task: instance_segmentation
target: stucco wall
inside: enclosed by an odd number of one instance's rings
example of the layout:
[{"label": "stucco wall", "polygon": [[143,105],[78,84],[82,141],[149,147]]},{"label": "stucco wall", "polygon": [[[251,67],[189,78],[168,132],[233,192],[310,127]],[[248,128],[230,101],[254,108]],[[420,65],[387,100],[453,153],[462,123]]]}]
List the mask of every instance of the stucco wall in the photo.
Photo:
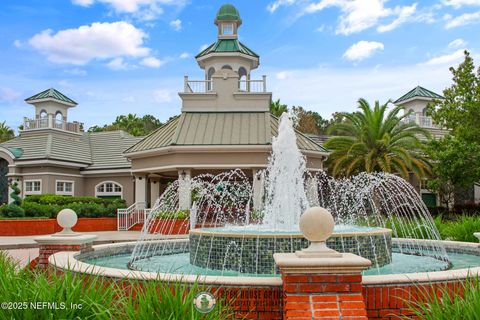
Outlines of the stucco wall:
[{"label": "stucco wall", "polygon": [[84,196],[95,196],[95,186],[102,182],[111,181],[119,183],[122,187],[123,193],[123,197],[126,201],[128,206],[129,205],[134,203],[134,182],[131,175],[127,174],[129,175],[115,176],[89,177],[85,177],[84,192]]}]

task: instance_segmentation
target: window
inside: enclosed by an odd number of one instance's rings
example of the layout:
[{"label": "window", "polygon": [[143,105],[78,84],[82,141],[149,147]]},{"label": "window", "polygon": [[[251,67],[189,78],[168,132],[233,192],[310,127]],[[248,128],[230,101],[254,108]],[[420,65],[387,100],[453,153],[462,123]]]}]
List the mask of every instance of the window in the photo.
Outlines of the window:
[{"label": "window", "polygon": [[122,198],[123,196],[122,190],[122,186],[119,184],[115,182],[111,181],[107,181],[101,183],[96,186],[95,192],[95,196],[101,198]]},{"label": "window", "polygon": [[24,194],[27,195],[41,194],[41,180],[26,180],[24,184],[24,190],[25,190]]},{"label": "window", "polygon": [[234,33],[234,29],[233,24],[229,23],[230,24],[223,24],[222,27],[222,35],[233,35]]},{"label": "window", "polygon": [[73,197],[74,191],[74,182],[72,181],[70,181],[56,180],[56,194],[59,195],[72,195]]},{"label": "window", "polygon": [[45,119],[43,118],[47,118],[47,112],[45,110],[41,110],[39,116],[40,114],[40,118]]}]

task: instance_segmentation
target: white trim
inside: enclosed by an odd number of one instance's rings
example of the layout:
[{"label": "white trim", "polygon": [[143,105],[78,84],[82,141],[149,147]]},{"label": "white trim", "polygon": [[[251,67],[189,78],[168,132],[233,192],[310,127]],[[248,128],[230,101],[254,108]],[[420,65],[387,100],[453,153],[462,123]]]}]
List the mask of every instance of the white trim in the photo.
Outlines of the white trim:
[{"label": "white trim", "polygon": [[35,172],[33,173],[17,173],[7,174],[7,176],[31,176],[44,175],[59,176],[72,177],[76,177],[83,178],[83,176],[82,175],[72,174],[61,173],[47,172]]},{"label": "white trim", "polygon": [[[74,196],[75,182],[76,181],[70,180],[60,180],[56,179],[55,182],[55,194],[58,195],[63,195]],[[65,191],[58,191],[58,185],[56,185],[60,182],[61,183],[71,183],[72,185],[72,191],[69,192]],[[62,187],[65,188],[65,185]]]},{"label": "white trim", "polygon": [[[0,151],[4,152],[5,153],[11,158],[12,162],[15,161],[16,157],[14,155],[11,151],[4,147],[1,147],[0,145]],[[10,163],[9,166],[11,165]]]},{"label": "white trim", "polygon": [[91,169],[83,171],[80,172],[82,176],[85,175],[105,174],[118,173],[126,173],[130,174],[131,173],[131,169],[129,168],[125,168],[127,169],[107,169],[99,170]]},{"label": "white trim", "polygon": [[[173,165],[158,167],[154,167],[144,168],[132,170],[132,173],[136,173],[138,172],[142,173],[155,171],[185,169],[234,169],[259,169],[266,168],[268,164],[230,164],[226,165],[218,164],[191,164],[189,165]],[[306,168],[306,170],[314,172],[319,172],[325,170],[322,168]]]},{"label": "white trim", "polygon": [[72,162],[65,161],[47,160],[33,160],[27,161],[29,160],[25,161],[16,161],[16,165],[20,167],[20,166],[33,165],[40,164],[44,164],[61,165],[69,167],[74,167],[83,168],[88,166],[90,164],[85,163],[83,164]]},{"label": "white trim", "polygon": [[[24,196],[29,195],[37,195],[42,194],[42,179],[30,179],[28,180],[24,180],[23,183],[23,192]],[[40,184],[40,190],[38,191],[27,191],[27,187],[26,186],[28,182],[39,182]],[[33,183],[32,185],[32,190],[33,188]]]},{"label": "white trim", "polygon": [[[249,151],[252,152],[270,152],[272,147],[270,143],[270,145],[210,145],[184,146],[169,146],[146,150],[132,152],[128,153],[124,153],[125,157],[130,158],[137,156],[141,157],[142,156],[146,157],[151,154],[176,153],[187,153],[191,152],[193,153],[198,152],[202,153],[243,152]],[[327,156],[330,154],[325,151],[314,151],[310,150],[300,149],[303,154],[310,155],[316,155]]]},{"label": "white trim", "polygon": [[[123,198],[123,194],[124,188],[122,184],[116,181],[110,180],[105,180],[95,185],[95,197],[104,196],[120,196],[122,200]],[[121,187],[121,192],[115,192],[117,191],[109,192],[98,192],[97,189],[99,186],[107,183],[112,183],[117,185]]]},{"label": "white trim", "polygon": [[54,102],[72,107],[74,107],[78,105],[73,103],[72,103],[61,100],[54,98],[49,97],[47,98],[43,98],[26,101],[28,104],[32,104],[32,105],[37,103],[44,102],[54,101]]}]

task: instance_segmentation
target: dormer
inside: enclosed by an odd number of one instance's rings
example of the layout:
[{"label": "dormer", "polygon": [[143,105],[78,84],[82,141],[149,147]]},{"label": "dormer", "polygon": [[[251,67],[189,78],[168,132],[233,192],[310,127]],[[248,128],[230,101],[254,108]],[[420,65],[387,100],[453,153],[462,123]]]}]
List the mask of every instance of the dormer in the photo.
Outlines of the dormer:
[{"label": "dormer", "polygon": [[60,130],[78,133],[81,131],[81,124],[77,122],[68,122],[68,112],[70,108],[77,106],[77,103],[54,88],[51,88],[25,99],[25,102],[34,106],[35,108],[35,118],[33,119],[25,118],[23,131],[50,129]]}]

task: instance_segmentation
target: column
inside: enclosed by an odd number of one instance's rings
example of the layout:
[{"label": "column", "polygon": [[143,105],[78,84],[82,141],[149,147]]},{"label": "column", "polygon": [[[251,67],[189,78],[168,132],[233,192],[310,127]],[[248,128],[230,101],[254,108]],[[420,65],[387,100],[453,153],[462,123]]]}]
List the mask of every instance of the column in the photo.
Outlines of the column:
[{"label": "column", "polygon": [[147,185],[146,176],[144,175],[137,175],[139,176],[135,176],[135,202],[137,203],[142,202],[146,203],[146,193]]},{"label": "column", "polygon": [[159,179],[155,178],[150,178],[150,207],[151,209],[154,205],[160,194],[160,184]]},{"label": "column", "polygon": [[311,243],[308,248],[292,253],[278,253],[274,254],[275,261],[281,272],[284,292],[284,319],[348,319],[367,320],[367,315],[363,293],[361,272],[372,264],[369,260],[350,253],[339,253],[326,247],[326,240],[332,235],[334,223],[333,218],[329,212],[323,208],[313,207],[306,210],[300,220],[300,229],[304,235]]},{"label": "column", "polygon": [[256,169],[252,169],[253,179],[252,190],[253,188],[253,208],[257,210],[261,210],[263,206],[264,183],[264,173],[261,171]]},{"label": "column", "polygon": [[320,206],[319,202],[318,185],[318,180],[316,176],[314,175],[309,175],[306,182],[306,193],[307,199],[311,207],[312,206]]},{"label": "column", "polygon": [[179,210],[189,210],[191,206],[191,170],[189,169],[181,169],[183,170],[178,170],[178,184],[179,182],[178,188],[179,206]]}]

